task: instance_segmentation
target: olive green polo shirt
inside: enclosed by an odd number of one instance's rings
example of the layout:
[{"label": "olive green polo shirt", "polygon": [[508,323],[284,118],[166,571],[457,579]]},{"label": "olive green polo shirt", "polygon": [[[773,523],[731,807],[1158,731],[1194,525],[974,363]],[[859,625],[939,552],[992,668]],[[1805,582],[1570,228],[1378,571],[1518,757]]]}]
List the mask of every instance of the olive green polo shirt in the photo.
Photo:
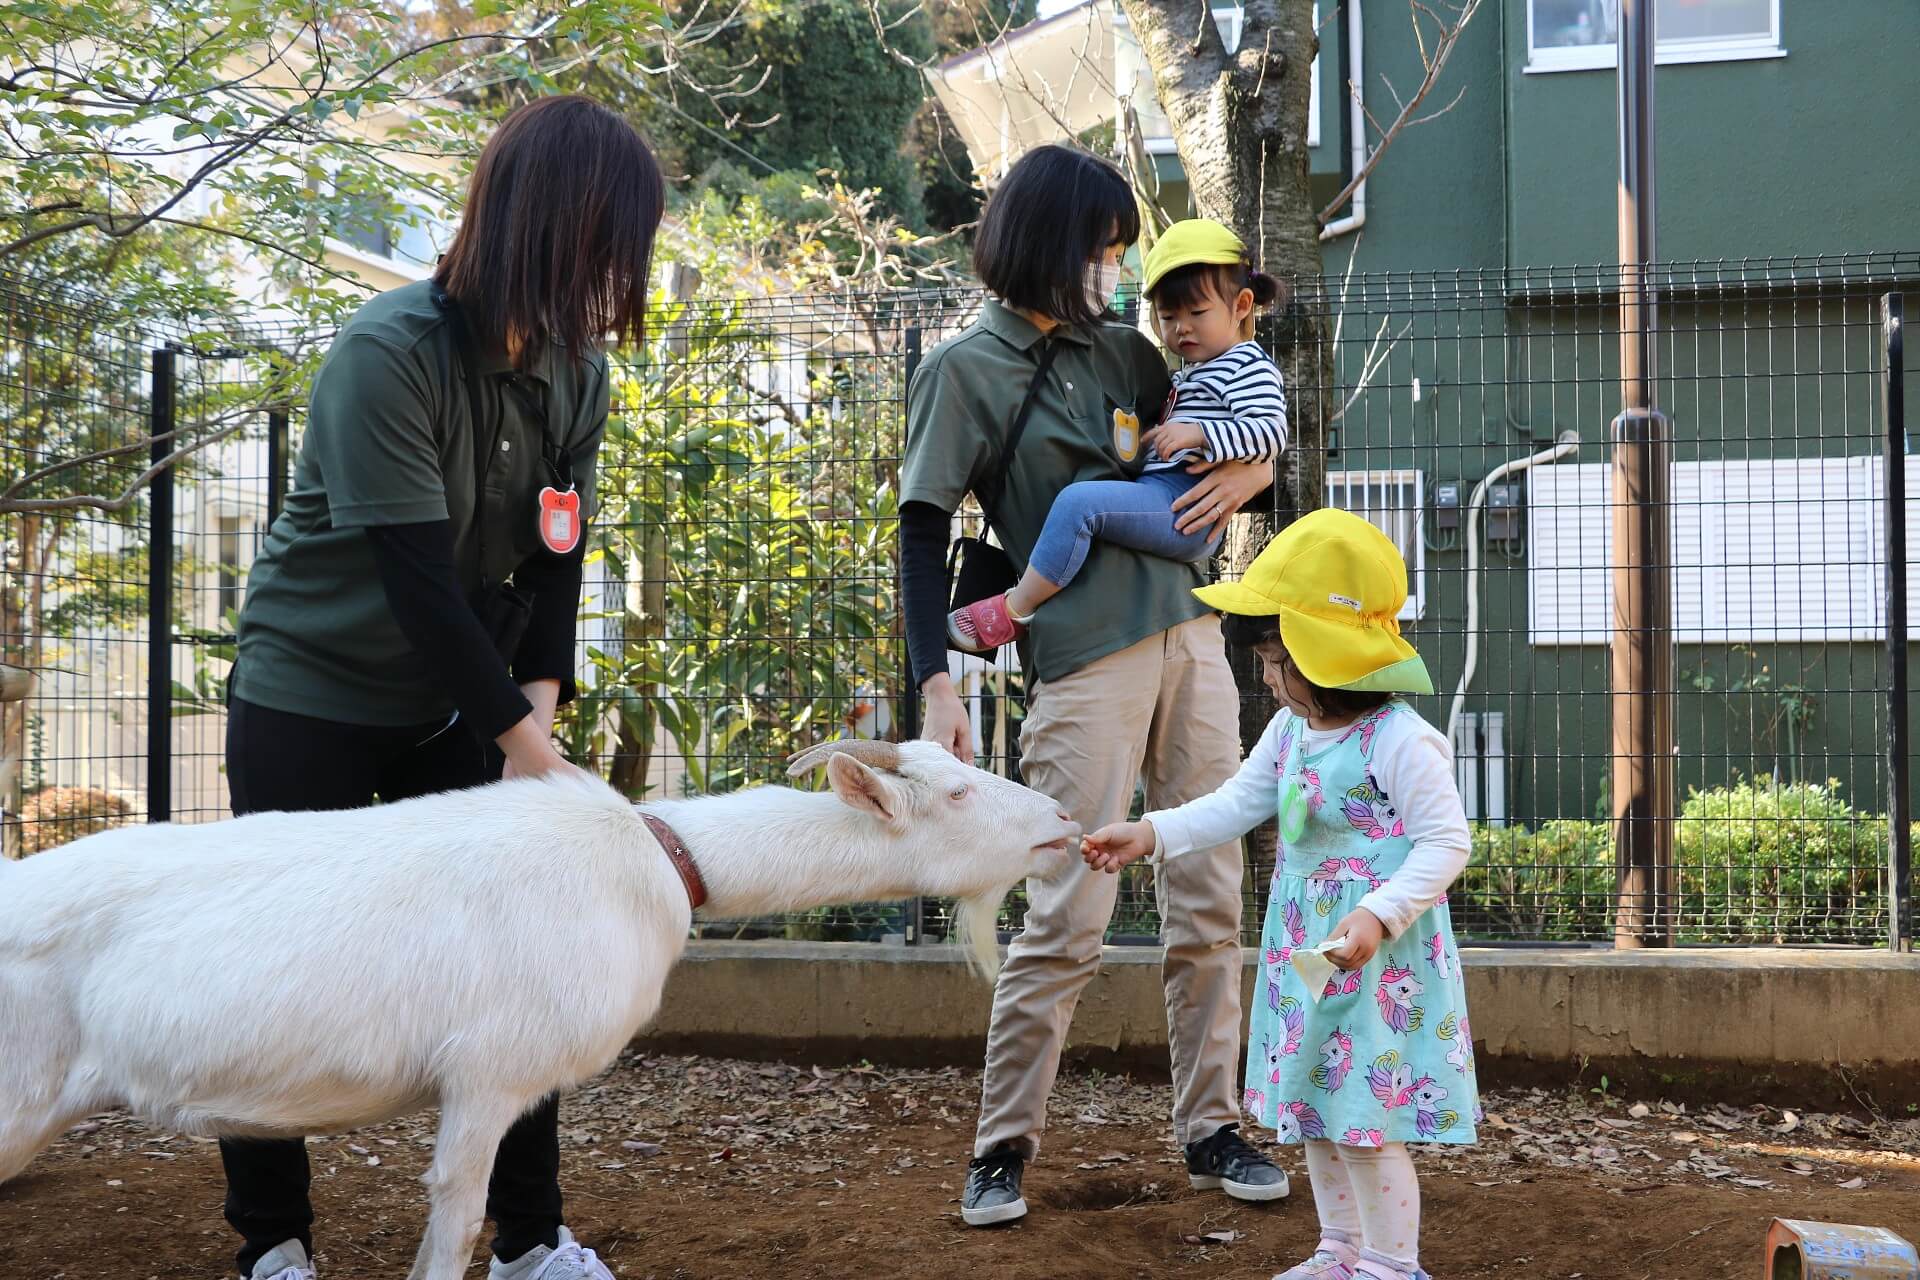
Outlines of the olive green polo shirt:
[{"label": "olive green polo shirt", "polygon": [[[1135,479],[1147,460],[1140,433],[1156,424],[1170,391],[1165,359],[1143,334],[1118,322],[1061,327],[1047,339],[1061,344],[1027,423],[996,512],[995,534],[1017,565],[1024,565],[1059,491],[1074,481]],[[1035,325],[991,300],[973,326],[928,354],[909,387],[906,454],[901,479],[901,498],[955,511],[966,494],[990,485],[1014,417],[1038,365],[1042,335]],[[1207,581],[1200,568],[1095,540],[1081,573],[1036,614],[1023,655],[1024,668],[1042,681],[1058,679],[1100,658],[1209,612],[1190,592]]]},{"label": "olive green polo shirt", "polygon": [[551,436],[571,456],[584,522],[591,508],[595,460],[609,409],[608,370],[603,355],[577,364],[557,345],[526,375],[516,375],[503,352],[481,354],[477,415],[447,316],[434,302],[431,283],[420,281],[372,298],[341,330],[311,385],[310,410],[290,493],[250,572],[239,628],[234,695],[270,709],[361,725],[404,726],[448,718],[455,708],[434,677],[431,656],[414,652],[388,608],[366,527],[450,520],[463,592],[479,585],[474,423],[489,441],[484,512],[489,581],[502,582],[538,548],[538,491],[554,481],[543,460],[540,406],[544,397]]}]

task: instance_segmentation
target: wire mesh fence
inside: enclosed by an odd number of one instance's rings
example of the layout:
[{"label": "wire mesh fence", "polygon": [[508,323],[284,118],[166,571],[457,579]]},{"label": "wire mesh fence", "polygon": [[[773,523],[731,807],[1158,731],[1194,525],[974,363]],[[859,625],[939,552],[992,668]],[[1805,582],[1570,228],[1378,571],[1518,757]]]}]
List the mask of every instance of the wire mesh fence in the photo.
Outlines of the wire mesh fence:
[{"label": "wire mesh fence", "polygon": [[[1426,657],[1441,690],[1414,707],[1449,734],[1474,835],[1474,860],[1451,894],[1456,927],[1478,940],[1597,942],[1611,937],[1615,895],[1608,656],[1613,568],[1610,423],[1618,407],[1617,272],[1600,269],[1371,275],[1303,282],[1290,309],[1262,328],[1290,378],[1298,485],[1377,523],[1408,559],[1411,595],[1400,625]],[[1682,795],[1670,908],[1686,941],[1872,944],[1890,924],[1889,802],[1910,780],[1887,742],[1896,717],[1886,604],[1889,502],[1908,498],[1904,437],[1889,453],[1881,298],[1920,277],[1920,255],[1662,266],[1658,397],[1672,424],[1671,510],[1677,769]],[[644,349],[619,354],[580,629],[581,694],[559,726],[568,751],[636,798],[723,789],[778,779],[788,753],[827,736],[903,736],[915,730],[897,602],[897,488],[907,380],[916,361],[978,311],[978,294],[956,291],[663,302]],[[247,567],[277,506],[299,437],[297,374],[313,344],[286,330],[206,333],[131,323],[29,282],[0,279],[5,329],[0,354],[0,466],[10,497],[134,491],[125,508],[7,512],[0,646],[40,677],[29,701],[6,705],[0,754],[18,762],[4,814],[9,853],[35,850],[114,821],[223,815],[223,686]],[[699,926],[707,934],[842,939],[941,937],[949,924],[943,903],[893,902]],[[985,766],[1017,777],[1024,685],[1012,650],[995,666],[951,655]],[[1108,935],[1151,943],[1159,930],[1148,875],[1131,869]],[[1244,927],[1256,938],[1273,859],[1271,834],[1249,840]],[[156,423],[177,442],[219,441],[145,485]],[[88,466],[32,481],[36,467],[97,452]],[[1276,523],[1293,510],[1286,484],[1265,502]],[[1018,927],[1017,891],[1002,924]]]}]

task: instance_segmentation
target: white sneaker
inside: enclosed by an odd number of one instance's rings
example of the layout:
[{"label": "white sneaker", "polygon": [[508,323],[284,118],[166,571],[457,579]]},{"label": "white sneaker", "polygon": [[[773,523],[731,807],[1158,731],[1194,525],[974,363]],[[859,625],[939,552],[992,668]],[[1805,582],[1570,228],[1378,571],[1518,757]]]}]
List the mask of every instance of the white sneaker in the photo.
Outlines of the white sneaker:
[{"label": "white sneaker", "polygon": [[290,1240],[278,1246],[262,1257],[253,1267],[251,1280],[316,1280],[316,1272],[302,1244],[297,1240]]},{"label": "white sneaker", "polygon": [[555,1247],[539,1246],[511,1264],[504,1264],[496,1258],[490,1261],[489,1280],[614,1280],[613,1275],[591,1250],[580,1246],[566,1227],[562,1226],[558,1233],[559,1245]]}]

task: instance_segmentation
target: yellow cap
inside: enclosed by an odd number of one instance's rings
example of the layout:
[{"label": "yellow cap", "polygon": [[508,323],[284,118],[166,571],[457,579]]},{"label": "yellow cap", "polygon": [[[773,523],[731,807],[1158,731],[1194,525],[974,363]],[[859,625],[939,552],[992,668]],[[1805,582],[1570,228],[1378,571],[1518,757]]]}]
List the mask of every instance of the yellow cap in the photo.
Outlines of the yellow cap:
[{"label": "yellow cap", "polygon": [[1238,581],[1195,589],[1195,596],[1211,607],[1226,613],[1256,616],[1278,615],[1280,635],[1294,664],[1309,681],[1324,688],[1392,692],[1432,693],[1434,688],[1422,658],[1400,634],[1397,616],[1408,596],[1406,563],[1390,539],[1366,520],[1338,509],[1321,509],[1293,522],[1269,543]]},{"label": "yellow cap", "polygon": [[1189,219],[1174,223],[1156,240],[1146,255],[1143,266],[1143,293],[1150,293],[1165,275],[1180,267],[1198,264],[1236,265],[1248,259],[1247,251],[1241,239],[1228,227],[1212,219]]}]

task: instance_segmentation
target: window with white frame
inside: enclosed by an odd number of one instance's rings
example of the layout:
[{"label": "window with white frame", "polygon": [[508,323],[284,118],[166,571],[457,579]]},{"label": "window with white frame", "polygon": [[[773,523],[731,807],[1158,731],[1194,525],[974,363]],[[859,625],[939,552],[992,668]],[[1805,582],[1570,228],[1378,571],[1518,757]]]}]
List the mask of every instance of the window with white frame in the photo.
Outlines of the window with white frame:
[{"label": "window with white frame", "polygon": [[[1856,457],[1680,463],[1673,468],[1670,514],[1674,641],[1684,644],[1785,643],[1876,640],[1884,634],[1884,484],[1879,457]],[[1561,464],[1530,471],[1528,525],[1529,637],[1535,646],[1604,645],[1611,639],[1612,565],[1611,468],[1606,464]],[[1910,559],[1909,625],[1920,623],[1919,564]],[[1907,501],[1920,497],[1920,475],[1909,475]],[[1920,531],[1909,530],[1910,551],[1920,548]]]},{"label": "window with white frame", "polygon": [[[1656,60],[1663,63],[1744,59],[1781,56],[1779,0],[1655,0]],[[1619,0],[1527,0],[1529,43],[1528,71],[1550,71],[1613,68],[1616,60]]]},{"label": "window with white frame", "polygon": [[1409,597],[1398,616],[1403,621],[1419,620],[1424,614],[1424,476],[1419,470],[1330,471],[1324,478],[1325,505],[1356,513],[1386,533],[1401,553],[1409,569]]}]

